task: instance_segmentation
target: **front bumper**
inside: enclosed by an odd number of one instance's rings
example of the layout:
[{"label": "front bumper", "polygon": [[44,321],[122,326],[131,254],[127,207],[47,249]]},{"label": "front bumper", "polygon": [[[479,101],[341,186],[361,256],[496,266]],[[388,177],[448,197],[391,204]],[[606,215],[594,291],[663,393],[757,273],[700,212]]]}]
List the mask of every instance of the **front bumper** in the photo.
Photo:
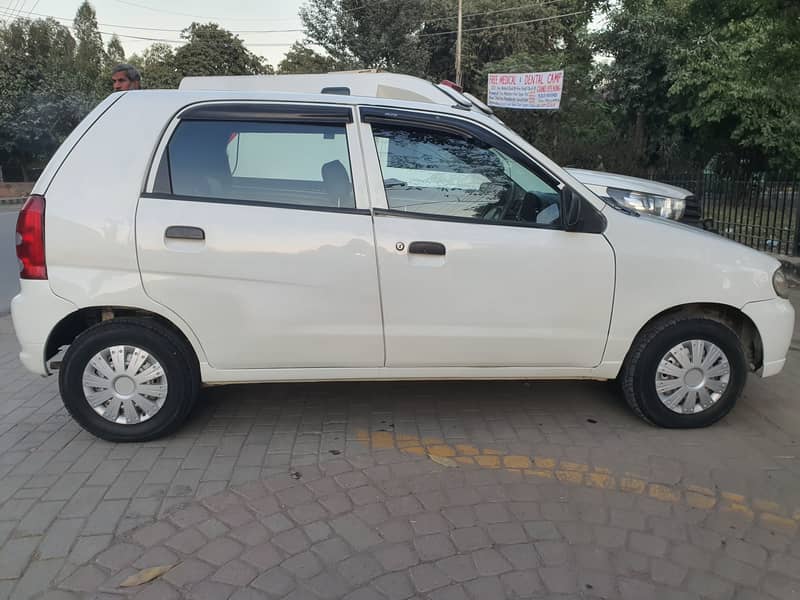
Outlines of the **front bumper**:
[{"label": "front bumper", "polygon": [[11,313],[15,332],[21,348],[20,359],[24,366],[32,372],[44,376],[50,374],[45,363],[44,353],[47,341],[54,327],[65,317],[77,310],[77,306],[52,293],[48,280],[20,280],[20,293],[11,301]]},{"label": "front bumper", "polygon": [[776,299],[749,303],[744,306],[742,310],[753,322],[758,330],[761,339],[763,351],[763,361],[762,366],[757,373],[762,377],[767,377],[778,374],[784,366],[794,331],[795,313],[793,306],[788,300],[777,298]]}]

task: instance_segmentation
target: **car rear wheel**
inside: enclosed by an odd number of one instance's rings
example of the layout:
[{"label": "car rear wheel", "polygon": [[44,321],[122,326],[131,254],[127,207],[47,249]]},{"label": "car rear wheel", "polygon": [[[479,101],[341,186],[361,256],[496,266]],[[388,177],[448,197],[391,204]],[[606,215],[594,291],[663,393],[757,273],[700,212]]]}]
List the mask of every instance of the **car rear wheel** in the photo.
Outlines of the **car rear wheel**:
[{"label": "car rear wheel", "polygon": [[631,407],[640,417],[656,425],[671,428],[693,428],[711,425],[729,412],[738,400],[746,381],[748,366],[740,340],[729,324],[707,317],[673,316],[651,324],[638,336],[631,349],[622,370],[620,381],[624,396]]},{"label": "car rear wheel", "polygon": [[118,318],[105,321],[88,329],[74,340],[65,354],[59,374],[60,391],[66,408],[80,425],[98,437],[113,442],[139,442],[155,439],[172,431],[182,423],[191,411],[199,390],[199,368],[191,349],[180,337],[151,319]]}]

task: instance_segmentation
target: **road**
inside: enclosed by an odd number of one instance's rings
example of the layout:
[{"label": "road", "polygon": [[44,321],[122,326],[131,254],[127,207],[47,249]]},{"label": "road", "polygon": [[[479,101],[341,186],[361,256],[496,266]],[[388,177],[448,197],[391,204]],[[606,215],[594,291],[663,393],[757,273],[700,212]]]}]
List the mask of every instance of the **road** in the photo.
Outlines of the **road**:
[{"label": "road", "polygon": [[0,316],[9,313],[11,299],[19,291],[18,267],[15,249],[15,230],[17,215],[20,207],[16,205],[0,206]]}]

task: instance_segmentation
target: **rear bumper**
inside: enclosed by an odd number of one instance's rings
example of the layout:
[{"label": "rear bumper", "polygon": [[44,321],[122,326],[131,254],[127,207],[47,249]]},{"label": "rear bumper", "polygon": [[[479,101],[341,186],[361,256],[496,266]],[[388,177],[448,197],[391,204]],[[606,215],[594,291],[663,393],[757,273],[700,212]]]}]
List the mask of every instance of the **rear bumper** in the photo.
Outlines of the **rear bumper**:
[{"label": "rear bumper", "polygon": [[777,298],[772,300],[749,303],[744,306],[742,310],[753,322],[758,330],[761,339],[763,350],[763,364],[757,373],[762,377],[768,377],[779,373],[783,368],[791,341],[794,329],[795,313],[793,306],[788,300]]},{"label": "rear bumper", "polygon": [[17,338],[21,347],[20,360],[27,369],[39,375],[49,375],[44,354],[47,341],[54,327],[65,317],[77,310],[77,306],[55,295],[50,288],[48,281],[21,280],[20,285],[21,289],[19,294],[13,298],[11,305],[12,320]]}]

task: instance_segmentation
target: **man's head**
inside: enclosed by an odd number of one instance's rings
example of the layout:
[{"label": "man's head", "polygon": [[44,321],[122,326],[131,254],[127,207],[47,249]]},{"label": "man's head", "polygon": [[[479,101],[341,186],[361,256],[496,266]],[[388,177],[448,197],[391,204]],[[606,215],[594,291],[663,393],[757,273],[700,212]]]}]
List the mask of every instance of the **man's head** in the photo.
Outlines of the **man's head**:
[{"label": "man's head", "polygon": [[114,67],[111,77],[114,91],[119,91],[136,90],[140,89],[140,81],[141,79],[139,71],[134,67],[128,64],[123,63]]}]

